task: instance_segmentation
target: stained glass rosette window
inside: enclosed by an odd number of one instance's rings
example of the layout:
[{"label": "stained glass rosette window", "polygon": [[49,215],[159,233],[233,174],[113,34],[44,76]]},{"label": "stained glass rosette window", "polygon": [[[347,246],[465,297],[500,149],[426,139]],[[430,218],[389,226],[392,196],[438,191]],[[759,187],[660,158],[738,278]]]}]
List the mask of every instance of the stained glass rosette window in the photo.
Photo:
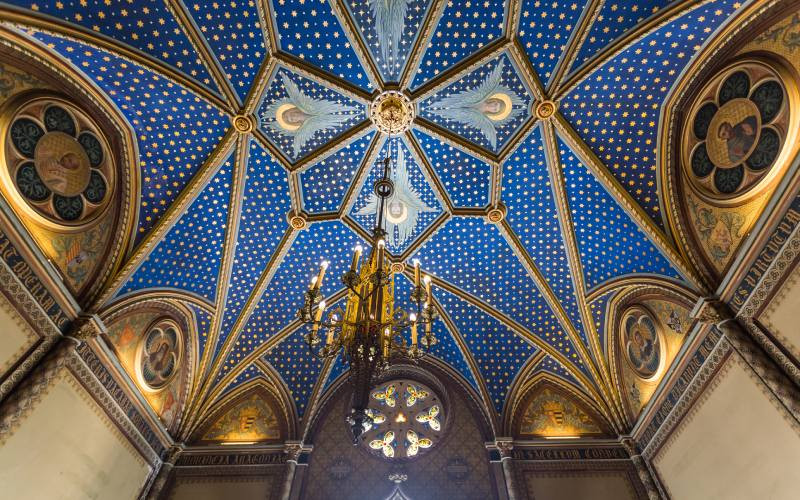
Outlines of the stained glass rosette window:
[{"label": "stained glass rosette window", "polygon": [[381,385],[372,391],[370,398],[370,406],[366,413],[374,420],[365,434],[364,444],[374,455],[387,459],[395,459],[414,458],[424,453],[435,445],[443,432],[444,422],[443,405],[437,394],[428,387],[418,382],[409,380],[395,380]]}]

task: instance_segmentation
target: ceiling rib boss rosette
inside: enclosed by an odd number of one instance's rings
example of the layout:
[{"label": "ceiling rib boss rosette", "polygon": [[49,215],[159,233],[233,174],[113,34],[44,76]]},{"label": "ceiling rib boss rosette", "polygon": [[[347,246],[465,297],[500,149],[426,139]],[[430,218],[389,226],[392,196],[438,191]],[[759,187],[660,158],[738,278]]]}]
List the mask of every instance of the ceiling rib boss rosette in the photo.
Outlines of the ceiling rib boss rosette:
[{"label": "ceiling rib boss rosette", "polygon": [[[83,74],[125,119],[138,155],[137,192],[136,250],[99,301],[106,306],[133,295],[157,289],[181,296],[212,317],[198,342],[201,371],[193,412],[205,412],[236,387],[259,376],[285,386],[299,418],[309,411],[315,387],[326,388],[345,369],[340,359],[328,370],[309,353],[295,315],[319,262],[330,262],[320,292],[332,310],[341,307],[344,287],[337,278],[347,271],[354,246],[367,245],[380,205],[372,189],[387,156],[395,189],[386,203],[386,251],[393,265],[396,300],[405,302],[413,286],[413,259],[433,278],[435,306],[442,314],[431,353],[463,376],[496,415],[503,413],[517,378],[545,375],[594,402],[595,409],[615,427],[622,421],[608,374],[602,327],[606,307],[618,281],[637,275],[663,280],[692,291],[701,286],[664,233],[654,152],[661,111],[669,91],[715,30],[729,24],[749,3],[724,0],[689,2],[662,15],[667,0],[651,1],[647,10],[627,1],[615,8],[594,2],[384,0],[363,2],[292,0],[206,4],[202,2],[61,2],[42,0],[32,11],[28,2],[18,1],[13,30]],[[103,209],[115,180],[108,147],[91,118],[66,102],[44,97],[4,110],[7,181],[36,215],[56,224],[79,224]],[[784,141],[789,97],[772,67],[754,60],[732,67],[710,84],[691,113],[685,173],[705,198],[724,200],[762,182]],[[409,455],[437,442],[432,420],[383,440],[376,452]],[[636,357],[636,368],[650,374],[660,360]],[[186,426],[196,425],[200,414],[182,419]],[[636,320],[637,331],[649,332],[646,320]],[[168,330],[157,340],[170,349]],[[142,376],[168,377],[149,368]]]}]

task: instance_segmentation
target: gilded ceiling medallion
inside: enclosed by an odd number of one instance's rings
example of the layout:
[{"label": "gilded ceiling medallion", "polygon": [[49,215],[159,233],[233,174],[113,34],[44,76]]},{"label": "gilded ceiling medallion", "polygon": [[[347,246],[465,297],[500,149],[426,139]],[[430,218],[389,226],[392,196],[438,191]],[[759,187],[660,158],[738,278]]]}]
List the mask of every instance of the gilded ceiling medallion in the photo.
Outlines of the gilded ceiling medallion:
[{"label": "gilded ceiling medallion", "polygon": [[550,118],[554,114],[556,109],[556,105],[554,101],[548,100],[537,102],[536,106],[535,111],[537,118],[542,120]]},{"label": "gilded ceiling medallion", "polygon": [[7,167],[1,174],[4,189],[18,206],[46,225],[56,228],[85,225],[101,214],[108,205],[114,188],[115,174],[112,156],[107,142],[99,128],[89,116],[73,105],[57,97],[23,95],[18,99],[11,101],[3,114],[7,128],[3,134],[3,148]]},{"label": "gilded ceiling medallion", "polygon": [[294,230],[302,230],[306,228],[308,224],[307,219],[303,215],[293,214],[289,218],[289,222],[291,226]]},{"label": "gilded ceiling medallion", "polygon": [[764,62],[753,60],[733,64],[712,78],[696,99],[689,113],[689,121],[684,128],[681,156],[684,170],[693,189],[710,203],[725,204],[742,202],[745,195],[755,195],[773,179],[784,162],[779,157],[784,149],[790,128],[796,120],[791,117],[790,101],[782,71]]},{"label": "gilded ceiling medallion", "polygon": [[400,262],[395,262],[391,264],[391,272],[394,274],[401,274],[405,271],[405,267],[404,263]]},{"label": "gilded ceiling medallion", "polygon": [[253,119],[246,115],[238,115],[233,118],[233,125],[237,132],[242,133],[248,133],[252,131],[254,127]]},{"label": "gilded ceiling medallion", "polygon": [[370,114],[370,118],[378,129],[382,132],[389,135],[398,135],[403,133],[409,129],[415,116],[414,104],[403,93],[396,91],[387,91],[378,95],[371,105]]},{"label": "gilded ceiling medallion", "polygon": [[506,213],[506,209],[504,205],[498,204],[497,206],[489,210],[486,216],[488,221],[494,224],[498,224],[504,220]]}]

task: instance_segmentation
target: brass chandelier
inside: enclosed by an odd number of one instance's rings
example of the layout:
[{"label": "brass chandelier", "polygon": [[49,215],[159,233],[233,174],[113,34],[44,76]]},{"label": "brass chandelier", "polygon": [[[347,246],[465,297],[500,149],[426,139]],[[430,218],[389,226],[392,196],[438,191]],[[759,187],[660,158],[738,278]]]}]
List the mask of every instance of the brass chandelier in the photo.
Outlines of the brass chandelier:
[{"label": "brass chandelier", "polygon": [[383,175],[373,184],[374,192],[379,200],[376,226],[373,231],[370,254],[361,264],[363,248],[359,245],[354,249],[350,269],[340,278],[348,290],[345,306],[326,311],[326,304],[321,295],[320,288],[329,263],[323,262],[305,295],[304,305],[298,312],[299,318],[312,327],[304,338],[314,356],[323,359],[333,359],[341,353],[343,360],[349,367],[348,380],[353,389],[351,413],[347,417],[354,443],[374,424],[367,411],[370,392],[377,376],[388,368],[392,362],[400,359],[416,361],[423,357],[437,341],[432,331],[432,324],[439,317],[433,306],[430,276],[424,276],[421,280],[419,260],[414,260],[414,284],[410,296],[412,313],[395,306],[394,279],[390,261],[386,254],[384,213],[387,201],[394,192],[394,184],[390,177],[391,160],[388,156],[383,161]]}]

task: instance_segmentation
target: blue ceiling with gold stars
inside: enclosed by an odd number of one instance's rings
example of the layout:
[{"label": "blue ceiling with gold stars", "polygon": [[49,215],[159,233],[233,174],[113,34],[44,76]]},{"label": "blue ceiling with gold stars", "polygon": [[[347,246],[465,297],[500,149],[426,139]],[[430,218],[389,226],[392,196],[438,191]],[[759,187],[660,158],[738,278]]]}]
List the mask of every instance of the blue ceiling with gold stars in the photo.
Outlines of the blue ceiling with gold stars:
[{"label": "blue ceiling with gold stars", "polygon": [[[314,400],[314,391],[324,389],[345,371],[341,359],[326,365],[308,353],[295,315],[310,277],[321,260],[331,261],[322,293],[331,298],[342,291],[337,277],[348,267],[351,249],[371,231],[376,215],[370,211],[371,184],[380,174],[375,160],[391,156],[395,181],[406,193],[406,218],[391,228],[388,244],[393,260],[409,264],[416,258],[434,279],[437,304],[442,313],[433,354],[463,376],[489,407],[501,413],[517,376],[545,372],[591,395],[602,393],[605,306],[612,294],[599,289],[633,275],[664,278],[694,289],[699,287],[668,236],[659,191],[657,160],[661,108],[676,82],[715,32],[734,20],[746,2],[723,0],[703,2],[632,1],[453,1],[250,0],[210,3],[176,0],[80,0],[0,1],[3,22],[81,73],[120,110],[136,142],[138,193],[131,265],[106,294],[108,304],[145,291],[160,290],[191,296],[204,369],[200,397],[210,402],[248,380],[263,377],[284,385],[301,418]],[[369,120],[370,102],[383,90],[401,90],[414,105],[416,116],[408,131],[389,138]],[[547,120],[536,116],[538,104],[553,100],[556,114]],[[411,283],[397,274],[397,296],[407,297]],[[302,230],[292,227],[289,214],[304,216],[309,225]],[[249,118],[252,128],[234,128],[236,116]],[[489,213],[503,213],[502,221],[490,220]]]}]

